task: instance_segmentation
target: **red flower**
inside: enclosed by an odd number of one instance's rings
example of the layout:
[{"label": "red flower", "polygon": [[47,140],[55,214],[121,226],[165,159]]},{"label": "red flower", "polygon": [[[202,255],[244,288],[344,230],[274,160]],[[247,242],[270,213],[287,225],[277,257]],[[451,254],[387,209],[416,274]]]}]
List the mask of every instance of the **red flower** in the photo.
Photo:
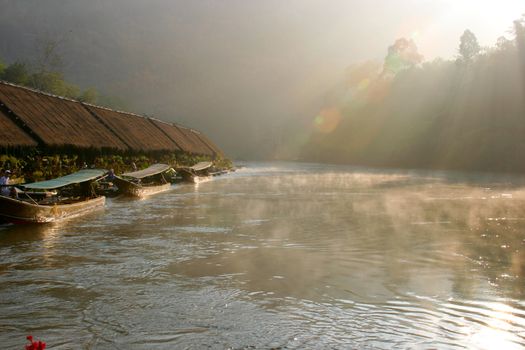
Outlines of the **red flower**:
[{"label": "red flower", "polygon": [[29,335],[25,338],[31,343],[25,346],[25,348],[27,350],[45,350],[46,346],[46,343],[41,341],[33,341],[33,337],[30,335]]}]

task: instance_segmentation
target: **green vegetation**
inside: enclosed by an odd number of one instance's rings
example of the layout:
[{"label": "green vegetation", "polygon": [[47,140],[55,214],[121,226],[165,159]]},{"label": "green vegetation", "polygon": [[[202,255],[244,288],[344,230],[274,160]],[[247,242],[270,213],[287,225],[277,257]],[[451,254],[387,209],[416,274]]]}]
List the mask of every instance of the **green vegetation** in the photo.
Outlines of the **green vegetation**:
[{"label": "green vegetation", "polygon": [[0,77],[3,80],[17,84],[27,86],[30,80],[30,76],[29,71],[25,63],[18,62],[14,62],[14,63],[6,67]]},{"label": "green vegetation", "polygon": [[466,30],[460,38],[460,42],[459,49],[460,59],[464,62],[470,62],[481,52],[481,48],[474,34],[470,30]]},{"label": "green vegetation", "polygon": [[89,87],[83,91],[76,85],[67,82],[61,72],[55,71],[36,71],[27,64],[23,62],[16,61],[8,65],[4,64],[0,57],[0,80],[6,81],[15,84],[35,89],[55,95],[66,97],[88,103],[100,105],[116,109],[125,109],[126,104],[121,99],[114,97],[104,95],[100,93],[93,87]]},{"label": "green vegetation", "polygon": [[47,40],[38,42],[40,52],[37,56],[36,62],[31,65],[25,62],[17,61],[10,64],[5,64],[0,56],[0,80],[6,81],[15,84],[24,86],[52,94],[69,98],[92,104],[96,104],[116,109],[125,109],[126,104],[121,99],[99,93],[95,88],[90,87],[82,91],[80,87],[66,81],[62,72],[61,73],[62,60],[61,56],[56,52],[59,45],[58,41]]},{"label": "green vegetation", "polygon": [[[143,169],[155,163],[165,163],[174,167],[181,166],[190,166],[201,161],[211,161],[210,157],[184,154],[166,154],[152,155],[140,154],[123,156],[123,155],[95,155],[88,156],[85,154],[66,154],[64,153],[42,154],[36,150],[31,152],[26,152],[22,155],[0,155],[0,169],[10,169],[16,182],[31,182],[50,179],[69,174],[87,166],[105,169],[114,169],[116,174],[120,174],[124,172],[133,170],[132,165],[134,163],[138,169]],[[231,168],[233,164],[228,160],[219,159],[214,161],[215,165],[220,168]]]},{"label": "green vegetation", "polygon": [[302,149],[301,158],[305,160],[380,166],[433,168],[525,172],[525,161],[521,158],[525,151],[525,63],[525,17],[514,22],[514,35],[512,39],[500,38],[494,47],[481,49],[474,34],[468,30],[461,36],[457,59],[447,61],[439,59],[423,63],[412,40],[401,39],[388,49],[388,54],[383,65],[367,63],[351,67],[339,92],[315,119],[310,137]]}]

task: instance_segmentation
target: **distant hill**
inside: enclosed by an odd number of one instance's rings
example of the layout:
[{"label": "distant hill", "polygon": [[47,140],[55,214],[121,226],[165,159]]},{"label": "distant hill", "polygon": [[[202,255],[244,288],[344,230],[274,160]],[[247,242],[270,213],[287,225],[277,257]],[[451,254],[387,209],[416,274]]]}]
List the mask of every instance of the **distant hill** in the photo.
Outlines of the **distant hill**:
[{"label": "distant hill", "polygon": [[525,20],[519,20],[514,23],[513,39],[500,38],[494,47],[483,49],[478,45],[474,34],[466,31],[460,40],[458,59],[449,61],[439,60],[421,63],[414,45],[410,41],[398,42],[391,47],[383,65],[379,66],[368,63],[352,67],[348,72],[344,86],[340,87],[337,97],[325,106],[309,129],[309,135],[298,151],[300,159],[311,161],[356,164],[375,166],[525,172],[525,59]]}]

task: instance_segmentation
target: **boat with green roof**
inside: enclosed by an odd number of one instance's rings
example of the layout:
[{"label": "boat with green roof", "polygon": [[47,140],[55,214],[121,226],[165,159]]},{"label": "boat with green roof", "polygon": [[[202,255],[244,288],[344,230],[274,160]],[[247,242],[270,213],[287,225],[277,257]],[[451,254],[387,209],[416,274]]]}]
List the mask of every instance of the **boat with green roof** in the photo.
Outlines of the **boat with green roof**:
[{"label": "boat with green roof", "polygon": [[75,173],[50,180],[20,185],[12,188],[10,196],[0,196],[0,217],[12,223],[42,223],[55,222],[85,214],[99,208],[105,207],[105,197],[97,195],[95,189],[95,183],[106,175],[106,170],[100,169],[84,169]]}]

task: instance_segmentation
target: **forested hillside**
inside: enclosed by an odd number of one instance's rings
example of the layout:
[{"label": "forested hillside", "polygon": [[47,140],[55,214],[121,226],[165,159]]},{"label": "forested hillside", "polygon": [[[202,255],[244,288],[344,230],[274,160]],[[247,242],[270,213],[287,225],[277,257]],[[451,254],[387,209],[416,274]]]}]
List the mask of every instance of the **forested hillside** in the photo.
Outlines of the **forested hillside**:
[{"label": "forested hillside", "polygon": [[525,172],[525,56],[525,22],[523,18],[514,22],[511,39],[501,37],[493,47],[485,48],[480,47],[474,34],[467,30],[460,38],[457,58],[453,60],[436,60],[425,63],[411,40],[401,39],[389,48],[384,64],[379,66],[369,62],[349,68],[344,84],[315,119],[312,133],[300,151],[300,158],[304,160],[380,166],[459,169]]},{"label": "forested hillside", "polygon": [[15,61],[10,64],[6,64],[0,56],[0,81],[5,81],[10,83],[27,87],[59,96],[93,104],[97,104],[116,109],[123,109],[125,105],[121,99],[101,94],[97,89],[92,87],[82,90],[79,86],[66,81],[61,70],[62,59],[56,51],[57,42],[53,41],[45,42],[41,52],[35,54],[37,64],[31,65],[24,61]]}]

